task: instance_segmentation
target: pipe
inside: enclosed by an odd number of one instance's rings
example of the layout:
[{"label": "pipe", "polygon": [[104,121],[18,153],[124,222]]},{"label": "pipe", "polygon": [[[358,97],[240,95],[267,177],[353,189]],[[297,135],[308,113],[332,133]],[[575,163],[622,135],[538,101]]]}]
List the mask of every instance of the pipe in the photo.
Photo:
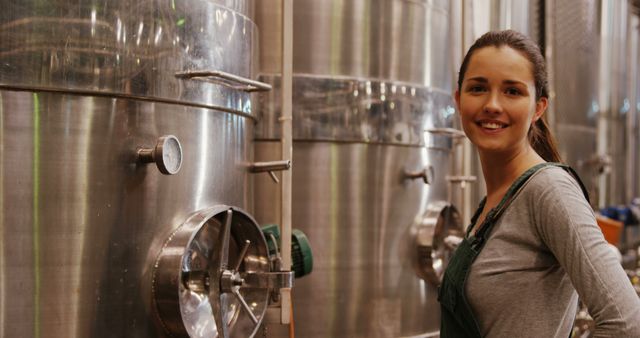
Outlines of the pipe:
[{"label": "pipe", "polygon": [[[293,37],[293,0],[282,0],[282,77],[281,95],[282,103],[282,110],[280,119],[282,134],[281,140],[282,154],[282,159],[288,160],[292,159],[292,99]],[[286,271],[290,271],[292,265],[291,252],[291,239],[292,235],[291,226],[292,181],[292,170],[282,171],[281,198],[281,244],[282,270]],[[290,288],[280,288],[281,310],[281,324],[291,324],[292,308]]]}]

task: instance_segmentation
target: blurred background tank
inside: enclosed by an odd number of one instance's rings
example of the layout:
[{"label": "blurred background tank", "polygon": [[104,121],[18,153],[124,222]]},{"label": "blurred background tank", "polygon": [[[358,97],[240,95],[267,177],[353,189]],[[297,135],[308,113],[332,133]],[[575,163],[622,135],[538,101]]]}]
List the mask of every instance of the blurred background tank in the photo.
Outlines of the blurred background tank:
[{"label": "blurred background tank", "polygon": [[249,1],[1,1],[0,25],[0,337],[153,337],[176,336],[211,337],[225,330],[225,337],[248,337],[258,330],[253,320],[262,320],[269,294],[263,286],[237,284],[240,277],[251,283],[250,279],[270,271],[266,244],[260,229],[249,214],[253,201],[249,166],[253,160],[254,108],[250,92],[270,87],[249,79],[255,75],[257,29],[250,17],[252,8]]},{"label": "blurred background tank", "polygon": [[[458,223],[457,214],[448,207],[448,175],[452,175],[451,154],[456,132],[451,130],[454,120],[452,55],[455,43],[450,32],[450,1],[377,1],[373,0],[341,1],[296,0],[294,6],[293,64],[293,226],[303,229],[308,235],[316,256],[313,274],[296,282],[293,301],[297,335],[304,337],[425,337],[437,334],[439,327],[439,308],[434,285],[419,276],[419,234],[439,223]],[[273,85],[275,89],[261,101],[256,136],[256,159],[275,157],[279,152],[279,130],[280,16],[278,0],[263,0],[256,4],[256,22],[260,30],[260,79]],[[277,195],[277,187],[267,178],[257,177],[255,215],[261,223],[278,221],[277,200],[264,197]]]}]

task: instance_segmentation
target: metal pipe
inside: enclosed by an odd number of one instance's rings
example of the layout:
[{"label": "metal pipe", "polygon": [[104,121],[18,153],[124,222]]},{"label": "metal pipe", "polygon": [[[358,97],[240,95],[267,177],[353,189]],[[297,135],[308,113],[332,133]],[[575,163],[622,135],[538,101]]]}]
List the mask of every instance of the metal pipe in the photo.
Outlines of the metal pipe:
[{"label": "metal pipe", "polygon": [[[282,153],[282,159],[292,159],[292,89],[293,57],[293,0],[282,0],[282,85],[281,89],[282,111],[280,120],[282,133],[281,141]],[[292,233],[291,229],[292,177],[291,170],[282,171],[281,198],[282,198],[281,205],[281,244],[282,270],[286,271],[290,271],[292,263],[291,254],[291,239]],[[281,308],[281,324],[290,324],[292,304],[291,306],[291,288],[280,288]]]},{"label": "metal pipe", "polygon": [[257,162],[250,164],[249,170],[253,173],[265,172],[276,171],[282,171],[289,170],[291,166],[291,160],[281,160],[279,161]]},{"label": "metal pipe", "polygon": [[626,162],[626,182],[628,182],[625,195],[625,201],[629,202],[633,198],[639,195],[637,174],[636,170],[640,169],[637,165],[638,157],[638,145],[637,141],[638,129],[638,102],[640,102],[638,95],[638,83],[639,69],[637,64],[639,48],[639,22],[640,17],[633,12],[633,8],[630,8],[628,26],[630,53],[628,61],[628,74],[631,74],[628,78],[630,110],[627,114],[627,122]]}]

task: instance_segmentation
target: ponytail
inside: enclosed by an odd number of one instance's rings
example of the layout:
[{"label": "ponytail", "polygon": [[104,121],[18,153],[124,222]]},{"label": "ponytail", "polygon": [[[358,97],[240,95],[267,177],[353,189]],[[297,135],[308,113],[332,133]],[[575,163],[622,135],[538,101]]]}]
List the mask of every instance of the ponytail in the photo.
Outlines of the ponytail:
[{"label": "ponytail", "polygon": [[534,150],[547,162],[562,162],[561,158],[558,152],[555,139],[551,133],[546,122],[543,118],[539,118],[530,128],[528,134],[528,140]]}]

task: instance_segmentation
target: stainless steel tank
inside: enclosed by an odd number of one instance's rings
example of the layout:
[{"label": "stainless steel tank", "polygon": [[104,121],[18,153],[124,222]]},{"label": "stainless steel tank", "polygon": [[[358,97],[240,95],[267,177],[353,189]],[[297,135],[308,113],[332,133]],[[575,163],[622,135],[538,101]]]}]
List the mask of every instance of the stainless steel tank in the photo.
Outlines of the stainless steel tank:
[{"label": "stainless steel tank", "polygon": [[637,16],[633,13],[632,1],[603,1],[600,8],[601,36],[601,74],[600,83],[599,142],[599,149],[609,160],[607,171],[601,180],[600,204],[603,206],[628,204],[636,195],[633,191],[637,184],[638,167],[632,167],[637,155],[637,139],[634,135],[634,121],[635,109],[633,101],[637,71]]},{"label": "stainless steel tank", "polygon": [[600,86],[599,82],[601,66],[600,44],[601,40],[598,23],[600,10],[598,1],[565,1],[559,2],[547,1],[547,34],[546,38],[547,58],[550,68],[550,75],[551,96],[550,111],[553,116],[552,127],[558,142],[559,152],[565,162],[574,167],[583,180],[592,198],[592,202],[596,202],[598,198],[599,173],[605,160],[598,148],[598,116],[601,110],[599,94]]},{"label": "stainless steel tank", "polygon": [[241,276],[247,280],[270,270],[264,237],[248,212],[253,208],[252,186],[248,167],[253,158],[254,101],[250,92],[269,87],[251,80],[256,67],[256,26],[248,16],[253,9],[249,1],[29,1],[0,1],[0,23],[0,337],[133,337],[196,336],[247,337],[257,331],[253,316],[262,319],[269,295],[258,285],[240,288]]},{"label": "stainless steel tank", "polygon": [[629,22],[630,46],[629,68],[630,84],[630,109],[628,117],[627,134],[628,145],[627,152],[628,169],[627,174],[628,185],[627,196],[635,197],[640,196],[640,178],[638,174],[640,171],[640,66],[640,27],[640,1],[634,0],[629,3],[631,3]]},{"label": "stainless steel tank", "polygon": [[[424,337],[436,335],[439,328],[439,306],[436,299],[436,288],[427,277],[443,263],[438,256],[432,261],[433,230],[443,223],[455,223],[455,212],[449,212],[447,175],[451,174],[451,157],[454,113],[451,58],[453,46],[449,28],[450,6],[449,1],[332,1],[300,0],[294,4],[293,61],[293,189],[292,226],[305,230],[314,250],[314,272],[296,282],[293,301],[296,334],[302,337]],[[281,49],[278,0],[263,0],[256,5],[256,22],[260,30],[260,79],[273,85],[275,89],[261,100],[256,135],[256,159],[278,158],[280,132],[279,67]],[[277,200],[263,197],[278,195],[277,187],[267,178],[257,178],[255,216],[261,223],[279,220]]]}]

